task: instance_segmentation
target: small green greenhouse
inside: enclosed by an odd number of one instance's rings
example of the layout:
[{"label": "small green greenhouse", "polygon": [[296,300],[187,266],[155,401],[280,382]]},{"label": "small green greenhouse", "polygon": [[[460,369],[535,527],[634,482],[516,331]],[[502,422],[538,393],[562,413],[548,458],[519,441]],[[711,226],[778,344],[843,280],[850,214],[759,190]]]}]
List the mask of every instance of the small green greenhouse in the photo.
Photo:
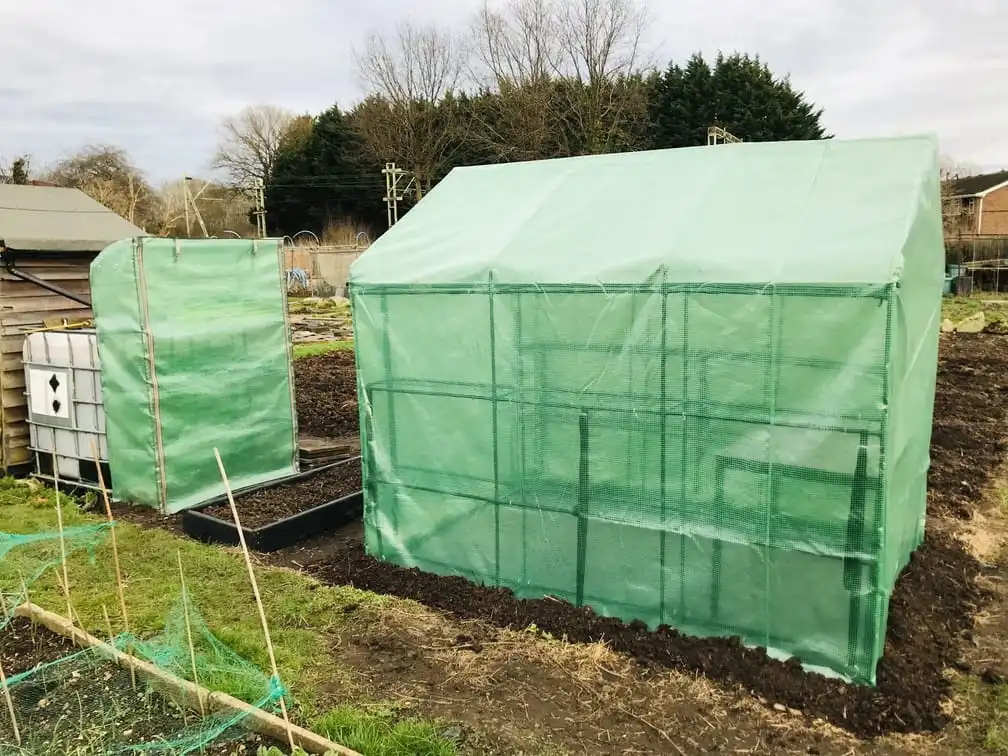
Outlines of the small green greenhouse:
[{"label": "small green greenhouse", "polygon": [[91,265],[90,283],[101,367],[101,383],[114,497],[169,514],[193,508],[225,492],[213,451],[218,448],[235,491],[298,472],[297,428],[282,243],[278,240],[137,238],[120,240],[104,249]]},{"label": "small green greenhouse", "polygon": [[889,600],[897,576],[923,538],[944,256],[936,141],[930,136],[871,140],[740,144],[456,169],[354,264],[351,279],[364,457],[366,545],[369,553],[394,563],[510,589],[523,598],[552,595],[605,614],[702,636],[735,635],[780,657],[796,656],[809,668],[872,685],[884,642]]}]

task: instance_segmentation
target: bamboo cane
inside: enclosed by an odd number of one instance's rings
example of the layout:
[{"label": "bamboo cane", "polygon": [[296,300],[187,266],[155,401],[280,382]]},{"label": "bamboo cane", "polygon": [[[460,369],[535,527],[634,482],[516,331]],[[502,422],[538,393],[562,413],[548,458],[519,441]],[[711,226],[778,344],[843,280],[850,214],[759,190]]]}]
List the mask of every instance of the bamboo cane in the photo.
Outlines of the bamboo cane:
[{"label": "bamboo cane", "polygon": [[0,683],[6,703],[10,718],[17,746],[21,746],[21,737],[19,729],[15,710],[10,690],[7,683],[7,679],[1,663],[0,666]]},{"label": "bamboo cane", "polygon": [[[187,590],[181,558],[181,550],[177,548],[177,556],[182,592],[182,596],[184,615],[193,677],[193,681],[198,687],[199,683],[197,668],[196,658],[192,635],[189,611],[189,604]],[[206,713],[204,703],[201,697],[199,703],[201,715],[205,717]]]},{"label": "bamboo cane", "polygon": [[[111,509],[110,499],[105,484],[98,449],[92,438],[90,442],[92,454],[96,467],[99,485],[102,494],[106,516],[110,529],[110,537],[116,578],[118,598],[123,619],[124,629],[128,638],[130,634],[130,627],[124,591],[124,582],[122,576],[115,525]],[[135,671],[131,666],[130,670],[132,687],[136,687]],[[126,652],[132,653],[132,643],[130,642]]]},{"label": "bamboo cane", "polygon": [[53,475],[56,500],[56,507],[63,578],[63,585],[67,609],[67,618],[73,623],[68,574],[67,557],[64,533],[61,502],[60,504],[58,462],[55,450],[52,454],[53,464]]},{"label": "bamboo cane", "polygon": [[[246,563],[265,638],[273,675],[275,679],[279,679],[279,673],[275,657],[275,653],[270,634],[263,604],[261,599],[251,559],[242,528],[229,481],[218,449],[214,447],[214,452],[237,531],[242,552]],[[290,727],[291,725],[284,698],[282,695],[279,700],[282,715],[287,727],[288,740],[293,752],[295,746],[293,737]]]}]

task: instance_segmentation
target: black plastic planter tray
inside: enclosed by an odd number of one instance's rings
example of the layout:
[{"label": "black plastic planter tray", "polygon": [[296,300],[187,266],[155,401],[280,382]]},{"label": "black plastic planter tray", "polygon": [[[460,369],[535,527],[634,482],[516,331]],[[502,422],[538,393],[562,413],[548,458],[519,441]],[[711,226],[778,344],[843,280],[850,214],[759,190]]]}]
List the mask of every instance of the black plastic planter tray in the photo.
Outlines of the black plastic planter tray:
[{"label": "black plastic planter tray", "polygon": [[[271,552],[299,542],[319,534],[335,530],[362,516],[363,506],[363,492],[358,491],[257,528],[241,527],[249,549],[261,552]],[[226,496],[220,496],[208,502],[199,508],[185,511],[182,518],[182,528],[187,535],[203,542],[236,545],[240,542],[236,527],[230,519],[226,520],[204,513],[203,509],[227,502]],[[264,485],[249,487],[233,492],[240,511],[240,496],[253,491],[263,490],[298,482],[338,466],[356,461],[353,458],[277,480]]]}]

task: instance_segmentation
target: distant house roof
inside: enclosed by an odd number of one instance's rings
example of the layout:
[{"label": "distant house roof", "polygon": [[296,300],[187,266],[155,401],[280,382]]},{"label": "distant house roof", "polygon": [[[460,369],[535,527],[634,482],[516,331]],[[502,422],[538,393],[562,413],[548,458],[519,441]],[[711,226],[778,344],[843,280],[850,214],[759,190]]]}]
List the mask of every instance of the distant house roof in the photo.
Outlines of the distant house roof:
[{"label": "distant house roof", "polygon": [[949,182],[950,193],[954,196],[959,197],[982,196],[1000,187],[1008,185],[1008,170],[974,176],[966,177]]},{"label": "distant house roof", "polygon": [[28,251],[99,252],[111,243],[126,238],[146,235],[144,231],[76,189],[26,185],[0,185],[0,240],[11,250]]}]

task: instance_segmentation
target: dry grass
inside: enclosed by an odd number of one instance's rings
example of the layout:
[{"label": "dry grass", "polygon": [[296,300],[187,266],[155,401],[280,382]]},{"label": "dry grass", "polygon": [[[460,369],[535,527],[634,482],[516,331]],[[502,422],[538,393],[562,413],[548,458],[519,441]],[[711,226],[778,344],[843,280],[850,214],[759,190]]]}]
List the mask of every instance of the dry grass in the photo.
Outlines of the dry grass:
[{"label": "dry grass", "polygon": [[327,225],[321,236],[322,244],[338,246],[367,246],[370,235],[367,230],[358,227],[345,222],[334,221]]},{"label": "dry grass", "polygon": [[998,679],[1008,668],[1008,546],[1008,464],[999,471],[992,486],[987,490],[984,502],[972,520],[962,526],[958,534],[969,550],[988,568],[980,583],[993,594],[993,599],[976,617],[972,646],[965,655],[972,669],[970,674],[954,673],[955,695],[948,705],[957,725],[950,740],[958,752],[1008,754],[1008,685]]},{"label": "dry grass", "polygon": [[[413,602],[399,601],[362,609],[352,638],[347,637],[337,654],[352,658],[354,648],[371,649],[355,662],[368,680],[355,694],[388,699],[431,715],[466,720],[460,713],[474,701],[486,701],[486,709],[473,712],[468,724],[506,739],[506,746],[495,740],[488,752],[542,754],[548,741],[553,753],[564,753],[574,736],[591,753],[695,753],[707,751],[713,743],[726,752],[778,753],[776,744],[796,735],[802,742],[826,742],[844,752],[856,743],[847,734],[821,721],[809,722],[800,713],[773,711],[741,690],[726,689],[704,677],[667,670],[646,669],[603,643],[573,644],[552,638],[533,628],[522,631],[502,630],[477,621],[454,621]],[[566,723],[550,732],[544,724],[556,721]],[[385,675],[385,668],[397,670],[395,675]]]}]

